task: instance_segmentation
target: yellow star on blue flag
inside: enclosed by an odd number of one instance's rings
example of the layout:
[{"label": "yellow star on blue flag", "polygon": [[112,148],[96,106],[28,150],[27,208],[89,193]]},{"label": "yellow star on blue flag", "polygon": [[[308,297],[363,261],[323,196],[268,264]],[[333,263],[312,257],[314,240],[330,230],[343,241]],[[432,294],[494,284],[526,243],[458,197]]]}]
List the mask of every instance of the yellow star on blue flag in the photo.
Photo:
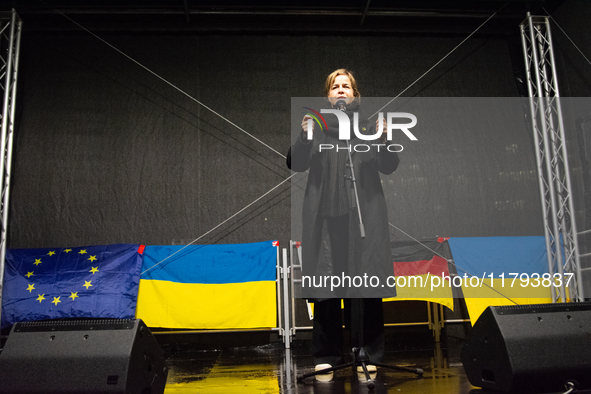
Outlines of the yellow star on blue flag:
[{"label": "yellow star on blue flag", "polygon": [[[16,322],[64,318],[108,318],[125,319],[134,318],[137,299],[144,247],[138,244],[115,244],[56,249],[7,249],[5,263],[5,283],[2,301],[1,328],[6,328]],[[89,260],[93,264],[89,268]],[[76,306],[71,306],[74,301]]]}]

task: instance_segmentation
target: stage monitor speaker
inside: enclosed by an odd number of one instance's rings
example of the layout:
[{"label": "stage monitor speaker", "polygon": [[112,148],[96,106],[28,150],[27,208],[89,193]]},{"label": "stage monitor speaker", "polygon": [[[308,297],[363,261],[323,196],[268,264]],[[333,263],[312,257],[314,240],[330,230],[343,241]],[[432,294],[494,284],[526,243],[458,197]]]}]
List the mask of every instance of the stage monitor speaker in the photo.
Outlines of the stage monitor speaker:
[{"label": "stage monitor speaker", "polygon": [[86,320],[68,320],[27,322],[14,324],[0,356],[0,393],[61,393],[121,393],[156,394],[163,393],[168,372],[162,350],[147,326],[139,319],[90,319]]},{"label": "stage monitor speaker", "polygon": [[461,360],[471,384],[482,388],[508,392],[564,392],[567,382],[572,382],[582,389],[591,388],[591,302],[577,303],[546,304],[488,307],[474,325],[467,338],[461,353]]}]

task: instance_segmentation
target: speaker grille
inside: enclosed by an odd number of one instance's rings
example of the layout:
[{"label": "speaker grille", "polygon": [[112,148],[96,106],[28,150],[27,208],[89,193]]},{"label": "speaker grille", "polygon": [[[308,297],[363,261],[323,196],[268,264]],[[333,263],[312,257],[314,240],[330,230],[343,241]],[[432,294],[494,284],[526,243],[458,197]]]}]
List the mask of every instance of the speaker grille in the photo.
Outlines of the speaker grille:
[{"label": "speaker grille", "polygon": [[75,331],[98,330],[112,330],[125,329],[129,330],[134,328],[135,324],[135,319],[77,319],[75,320],[50,320],[30,322],[24,322],[16,323],[13,329],[16,332],[35,332],[58,331]]},{"label": "speaker grille", "polygon": [[549,304],[537,304],[519,305],[499,306],[489,307],[497,313],[501,315],[532,313],[549,313],[571,311],[591,311],[591,302],[581,302],[579,303],[571,303]]}]

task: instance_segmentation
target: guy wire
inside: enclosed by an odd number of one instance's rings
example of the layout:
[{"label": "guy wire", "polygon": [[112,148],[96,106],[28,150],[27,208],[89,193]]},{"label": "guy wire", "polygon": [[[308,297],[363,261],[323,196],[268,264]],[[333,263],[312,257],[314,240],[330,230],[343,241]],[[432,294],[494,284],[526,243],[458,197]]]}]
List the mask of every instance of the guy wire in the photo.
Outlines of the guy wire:
[{"label": "guy wire", "polygon": [[[460,270],[466,274],[474,276],[464,269],[456,264],[453,259],[449,259],[435,251],[426,245],[402,230],[390,223],[388,224],[411,239],[436,255],[446,260],[447,262],[452,264],[455,268]],[[483,284],[497,293],[504,298],[512,302],[516,305],[519,304],[507,296],[503,294],[493,287],[488,285],[489,284],[484,283],[483,279],[481,279],[482,283]]]},{"label": "guy wire", "polygon": [[404,93],[418,82],[442,62],[462,45],[500,11],[506,5],[503,5],[496,11],[490,16],[479,26],[442,58],[426,71],[406,88],[382,107],[369,117],[368,120],[372,118],[391,103],[398,98]]},{"label": "guy wire", "polygon": [[150,69],[128,55],[94,33],[89,30],[58,10],[54,9],[54,11],[61,15],[83,30],[96,38],[100,41],[148,72],[199,105],[216,115],[263,145],[284,158],[287,157],[256,137],[217,112],[178,87]]},{"label": "guy wire", "polygon": [[[122,51],[99,36],[89,30],[58,10],[54,9],[55,12],[61,15],[80,28],[120,54],[179,92],[235,127],[255,140],[284,158],[287,157],[251,134],[222,115],[212,109],[161,76]],[[177,251],[141,273],[142,275],[163,263],[187,247],[195,243],[241,213],[276,189],[295,175],[295,173],[290,176],[249,204],[219,224],[197,238]]]},{"label": "guy wire", "polygon": [[591,66],[591,62],[578,46],[575,43],[570,37],[562,28],[558,23],[543,6],[543,10],[548,14],[548,18],[554,22],[554,23],[561,31],[565,36],[577,50]]},{"label": "guy wire", "polygon": [[264,194],[225,220],[216,226],[200,236],[174,253],[168,256],[167,257],[151,267],[143,271],[141,274],[142,275],[169,259],[173,256],[189,246],[195,243],[216,229],[232,219],[273,191],[296,175],[298,173],[295,173],[290,176],[282,181],[274,187]]}]

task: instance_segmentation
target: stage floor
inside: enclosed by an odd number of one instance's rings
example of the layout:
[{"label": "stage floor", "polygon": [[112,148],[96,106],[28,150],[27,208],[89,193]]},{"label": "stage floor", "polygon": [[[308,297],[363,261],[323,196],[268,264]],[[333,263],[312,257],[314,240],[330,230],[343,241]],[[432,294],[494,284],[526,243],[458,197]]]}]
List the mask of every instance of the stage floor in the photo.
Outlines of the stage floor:
[{"label": "stage floor", "polygon": [[[285,350],[282,343],[276,343],[254,346],[200,349],[196,346],[189,344],[164,345],[169,372],[165,393],[296,393],[301,394],[316,393],[363,393],[368,392],[363,375],[350,368],[334,372],[331,379],[310,377],[298,383],[297,377],[305,373],[313,371],[313,363],[310,354],[310,341],[296,341],[292,342],[292,349]],[[380,368],[375,376],[375,393],[485,393],[470,385],[459,358],[462,340],[449,340],[441,344],[435,344],[432,338],[426,336],[418,342],[416,337],[406,342],[403,336],[389,346],[383,361],[388,364],[423,369],[425,373],[421,379],[412,373]]]},{"label": "stage floor", "polygon": [[[475,388],[469,382],[459,357],[465,340],[457,337],[443,337],[440,344],[435,343],[430,331],[414,332],[402,332],[398,330],[386,330],[386,351],[384,363],[412,368],[422,368],[424,372],[422,379],[411,373],[379,368],[375,377],[375,390],[369,391],[363,376],[350,367],[336,372],[328,379],[310,377],[298,382],[297,377],[314,370],[310,350],[310,340],[301,340],[302,333],[297,334],[298,340],[293,341],[290,349],[286,350],[281,341],[262,341],[258,333],[193,334],[177,336],[173,334],[157,335],[157,339],[165,353],[169,370],[165,393],[230,393],[301,394],[384,393],[451,394],[499,394],[499,392]],[[574,393],[591,393],[587,390]]]}]

